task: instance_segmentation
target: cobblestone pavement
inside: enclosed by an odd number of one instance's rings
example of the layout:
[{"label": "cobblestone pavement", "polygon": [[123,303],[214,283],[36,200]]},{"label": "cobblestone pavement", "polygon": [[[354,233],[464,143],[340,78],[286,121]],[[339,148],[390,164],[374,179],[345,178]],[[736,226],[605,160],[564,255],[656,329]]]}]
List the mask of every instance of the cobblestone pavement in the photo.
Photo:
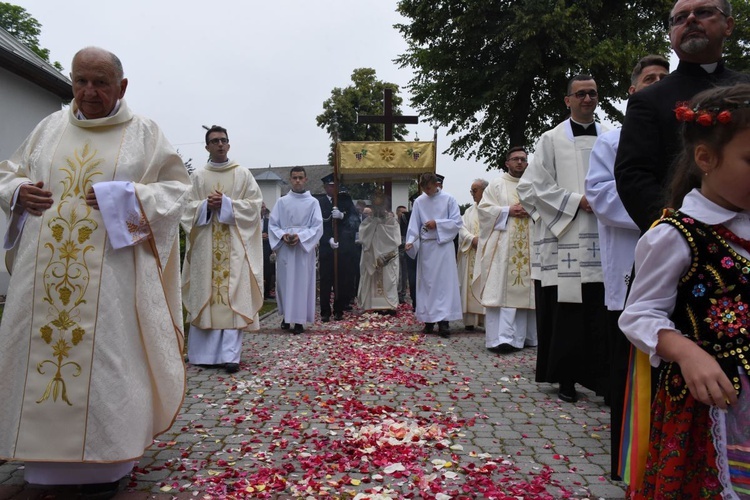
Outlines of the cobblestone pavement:
[{"label": "cobblestone pavement", "polygon": [[[173,426],[148,449],[129,478],[124,479],[117,499],[222,498],[454,498],[624,498],[623,483],[609,481],[609,412],[602,399],[583,389],[579,403],[567,404],[557,400],[555,385],[534,383],[535,348],[499,356],[484,349],[484,332],[464,332],[461,322],[453,323],[451,339],[421,334],[421,326],[405,308],[396,318],[347,313],[343,322],[318,323],[299,336],[279,329],[280,317],[273,312],[262,320],[260,333],[246,333],[240,373],[231,376],[219,369],[188,366],[188,387],[183,407]],[[77,491],[71,487],[43,488],[23,484],[23,463],[0,463],[0,499],[74,499]]]}]

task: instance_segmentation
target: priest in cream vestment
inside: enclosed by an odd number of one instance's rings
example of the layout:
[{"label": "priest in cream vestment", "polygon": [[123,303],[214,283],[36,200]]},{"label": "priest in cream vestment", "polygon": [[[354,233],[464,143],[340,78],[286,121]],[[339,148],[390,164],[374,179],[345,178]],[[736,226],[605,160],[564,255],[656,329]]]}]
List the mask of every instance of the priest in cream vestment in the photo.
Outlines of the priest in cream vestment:
[{"label": "priest in cream vestment", "polygon": [[358,304],[365,311],[395,311],[399,306],[398,289],[400,273],[398,248],[401,242],[401,235],[399,223],[393,214],[386,211],[385,206],[385,196],[376,193],[371,201],[372,214],[363,220],[359,227],[359,238],[362,250],[360,262],[360,278],[358,292]]},{"label": "priest in cream vestment", "polygon": [[489,183],[483,179],[476,179],[472,184],[470,190],[474,203],[467,208],[462,216],[463,224],[459,231],[458,240],[457,263],[464,325],[467,330],[472,331],[478,326],[484,326],[484,320],[485,310],[472,289],[471,284],[478,270],[475,266],[479,236],[479,221],[477,209],[477,204],[481,200],[483,192]]},{"label": "priest in cream vestment", "polygon": [[559,398],[567,403],[577,401],[576,382],[598,392],[606,385],[606,374],[604,345],[606,314],[597,221],[584,194],[584,183],[587,172],[590,153],[597,136],[604,128],[594,122],[598,93],[595,81],[588,75],[577,75],[569,83],[565,101],[571,112],[571,117],[542,135],[534,149],[534,157],[518,184],[519,200],[535,222],[532,256],[532,278],[537,281],[536,299],[539,342],[536,375],[537,382],[560,382]]},{"label": "priest in cream vestment", "polygon": [[190,324],[188,339],[188,358],[191,364],[222,366],[230,373],[238,372],[241,355],[243,329],[259,330],[258,310],[263,306],[263,259],[260,216],[263,195],[250,171],[227,157],[230,146],[226,129],[215,125],[206,132],[206,148],[210,154],[209,164],[191,174],[193,186],[189,208],[184,212],[182,223],[188,237],[188,246],[183,267],[183,297]]},{"label": "priest in cream vestment", "polygon": [[531,277],[531,223],[527,213],[520,205],[516,189],[520,178],[526,168],[526,152],[521,148],[511,148],[505,163],[507,171],[492,181],[486,189],[477,207],[479,226],[479,239],[474,277],[472,284],[474,293],[486,309],[486,347],[493,352],[506,353],[537,344],[534,286]]},{"label": "priest in cream vestment", "polygon": [[0,332],[0,459],[25,461],[26,481],[41,484],[79,484],[117,481],[127,473],[157,435],[169,429],[181,405],[185,387],[179,265],[178,226],[191,183],[183,163],[154,122],[133,114],[122,97],[128,84],[112,53],[89,47],[74,57],[72,75],[75,100],[70,107],[44,118],[9,161],[0,163],[0,204],[10,219],[4,247],[10,250],[6,260],[12,276]]}]

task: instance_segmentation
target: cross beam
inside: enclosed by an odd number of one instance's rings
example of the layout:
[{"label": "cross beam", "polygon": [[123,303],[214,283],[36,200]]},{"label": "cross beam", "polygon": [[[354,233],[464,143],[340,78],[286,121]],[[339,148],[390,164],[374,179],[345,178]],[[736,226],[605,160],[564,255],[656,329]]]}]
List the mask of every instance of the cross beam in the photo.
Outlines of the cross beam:
[{"label": "cross beam", "polygon": [[418,124],[418,116],[397,116],[393,115],[392,93],[392,89],[386,88],[384,91],[384,115],[358,115],[358,123],[363,123],[384,124],[384,141],[393,141],[393,130],[394,124]]}]

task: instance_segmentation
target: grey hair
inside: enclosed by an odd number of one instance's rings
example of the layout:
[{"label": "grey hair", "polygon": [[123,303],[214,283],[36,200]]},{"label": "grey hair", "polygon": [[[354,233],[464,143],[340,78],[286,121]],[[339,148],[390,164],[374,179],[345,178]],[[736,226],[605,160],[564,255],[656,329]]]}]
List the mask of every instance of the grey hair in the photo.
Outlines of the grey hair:
[{"label": "grey hair", "polygon": [[481,178],[477,178],[471,183],[479,183],[482,189],[486,189],[488,187],[489,183],[487,180]]},{"label": "grey hair", "polygon": [[84,48],[80,50],[75,54],[73,58],[73,62],[75,62],[76,58],[81,54],[85,52],[93,51],[105,54],[110,58],[110,61],[113,66],[117,80],[123,80],[124,76],[124,71],[122,63],[120,59],[113,53],[99,47],[94,46],[90,46]]}]

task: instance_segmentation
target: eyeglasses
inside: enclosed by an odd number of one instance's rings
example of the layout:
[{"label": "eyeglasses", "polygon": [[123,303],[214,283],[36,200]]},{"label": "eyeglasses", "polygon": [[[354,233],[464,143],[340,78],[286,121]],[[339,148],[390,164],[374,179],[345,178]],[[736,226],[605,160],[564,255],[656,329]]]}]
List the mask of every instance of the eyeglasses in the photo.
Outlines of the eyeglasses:
[{"label": "eyeglasses", "polygon": [[587,96],[591,98],[592,100],[597,98],[599,93],[595,90],[590,90],[588,91],[578,91],[574,93],[571,93],[566,95],[567,97],[574,96],[578,99],[580,100],[584,100]]},{"label": "eyeglasses", "polygon": [[507,160],[507,161],[512,162],[518,162],[525,163],[527,162],[527,158],[525,157],[512,157]]},{"label": "eyeglasses", "polygon": [[692,13],[696,20],[705,20],[711,18],[717,13],[719,13],[726,17],[728,17],[726,13],[718,7],[712,6],[705,6],[703,7],[699,7],[695,9],[682,11],[675,14],[668,19],[669,26],[672,27],[684,25]]},{"label": "eyeglasses", "polygon": [[229,141],[228,138],[213,138],[213,139],[208,140],[209,144],[215,145],[220,144],[228,144]]}]

